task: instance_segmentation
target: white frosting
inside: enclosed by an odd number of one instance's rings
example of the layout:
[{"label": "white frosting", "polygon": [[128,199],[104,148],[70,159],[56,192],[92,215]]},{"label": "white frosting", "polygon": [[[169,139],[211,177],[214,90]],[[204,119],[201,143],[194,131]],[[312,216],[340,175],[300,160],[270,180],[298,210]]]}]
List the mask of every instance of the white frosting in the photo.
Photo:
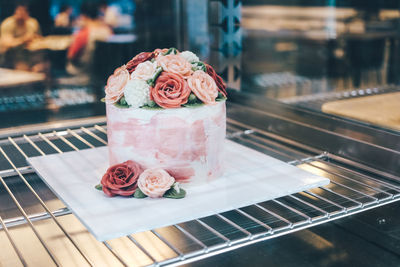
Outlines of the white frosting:
[{"label": "white frosting", "polygon": [[191,63],[193,62],[197,62],[200,61],[196,54],[192,53],[194,52],[188,51],[184,51],[180,53],[179,56],[185,59]]},{"label": "white frosting", "polygon": [[126,102],[132,107],[132,109],[138,108],[150,102],[150,87],[145,80],[129,80],[126,85],[124,89],[124,94]]}]

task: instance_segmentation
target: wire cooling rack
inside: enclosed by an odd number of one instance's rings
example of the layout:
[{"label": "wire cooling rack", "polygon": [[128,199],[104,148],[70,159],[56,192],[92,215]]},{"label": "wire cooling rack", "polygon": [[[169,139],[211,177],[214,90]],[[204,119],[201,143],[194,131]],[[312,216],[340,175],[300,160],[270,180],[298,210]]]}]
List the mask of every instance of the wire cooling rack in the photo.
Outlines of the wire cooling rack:
[{"label": "wire cooling rack", "polygon": [[107,144],[105,122],[50,129],[42,131],[33,131],[7,136],[0,139],[0,246],[2,250],[0,254],[0,264],[16,266],[26,265],[55,266],[73,265],[86,266],[110,265],[137,266],[172,266],[187,263],[320,224],[396,201],[400,199],[400,178],[355,162],[327,153],[270,133],[251,128],[244,124],[228,119],[228,138],[242,144],[316,174],[327,177],[332,181],[329,185],[238,209],[174,225],[103,242],[97,241],[65,206],[46,186],[26,163],[26,157],[99,147]]}]

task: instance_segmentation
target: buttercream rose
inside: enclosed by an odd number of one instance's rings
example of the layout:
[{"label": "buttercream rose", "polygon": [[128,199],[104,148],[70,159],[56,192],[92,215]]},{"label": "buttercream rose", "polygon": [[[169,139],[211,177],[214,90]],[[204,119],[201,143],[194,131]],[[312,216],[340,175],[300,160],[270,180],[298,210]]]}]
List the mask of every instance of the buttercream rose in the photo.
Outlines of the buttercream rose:
[{"label": "buttercream rose", "polygon": [[133,195],[137,187],[137,181],[139,176],[143,171],[140,165],[135,162],[128,160],[128,161],[110,167],[103,176],[101,182],[103,192],[108,196],[112,197],[116,195],[127,196]]},{"label": "buttercream rose", "polygon": [[207,74],[211,76],[214,80],[218,88],[218,91],[222,93],[226,98],[227,96],[226,85],[222,78],[220,77],[210,65],[206,64],[206,70]]},{"label": "buttercream rose", "polygon": [[116,102],[122,97],[123,93],[123,90],[125,86],[129,79],[129,73],[124,65],[123,67],[117,68],[114,72],[114,74],[109,77],[107,81],[107,84],[105,88],[105,95],[106,93],[105,102],[111,104]]},{"label": "buttercream rose", "polygon": [[167,72],[163,71],[157,79],[154,87],[150,88],[150,98],[160,106],[164,108],[177,108],[184,104],[186,104],[191,91],[190,90],[187,83],[181,75]]},{"label": "buttercream rose", "polygon": [[181,75],[182,77],[187,78],[193,73],[192,69],[192,65],[185,59],[179,56],[180,55],[169,54],[169,55],[163,56],[159,56],[156,60],[158,65],[162,67],[164,71]]},{"label": "buttercream rose", "polygon": [[131,73],[132,73],[140,63],[150,60],[153,58],[154,58],[154,52],[143,52],[141,53],[140,53],[130,60],[126,65],[126,67],[130,74]]},{"label": "buttercream rose", "polygon": [[175,181],[175,179],[171,176],[164,170],[159,168],[152,169],[147,169],[140,175],[138,179],[137,184],[139,188],[143,193],[149,197],[154,198],[159,198],[163,196],[165,192],[171,188]]},{"label": "buttercream rose", "polygon": [[131,74],[131,78],[134,79],[147,80],[151,78],[154,74],[156,70],[157,66],[156,62],[146,61],[137,65],[137,66],[135,69]]},{"label": "buttercream rose", "polygon": [[216,103],[215,99],[217,98],[218,94],[218,89],[216,84],[212,77],[203,71],[199,70],[198,70],[193,73],[193,75],[188,78],[187,82],[189,87],[192,91],[203,103],[208,104],[214,104]]}]

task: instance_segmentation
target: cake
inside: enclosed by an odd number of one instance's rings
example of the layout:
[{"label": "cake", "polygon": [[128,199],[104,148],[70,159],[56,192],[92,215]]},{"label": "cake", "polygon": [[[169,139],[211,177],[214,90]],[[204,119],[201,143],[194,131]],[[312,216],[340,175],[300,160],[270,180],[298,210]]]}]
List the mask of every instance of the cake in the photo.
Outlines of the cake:
[{"label": "cake", "polygon": [[195,185],[205,183],[223,175],[223,150],[226,127],[226,87],[223,81],[210,65],[200,61],[196,55],[189,51],[180,52],[173,48],[168,49],[157,49],[152,52],[141,52],[126,64],[116,69],[109,78],[105,90],[106,96],[104,100],[106,104],[108,148],[110,165],[114,165],[129,161],[139,164],[142,169],[156,168],[163,169],[179,183],[189,183]]}]

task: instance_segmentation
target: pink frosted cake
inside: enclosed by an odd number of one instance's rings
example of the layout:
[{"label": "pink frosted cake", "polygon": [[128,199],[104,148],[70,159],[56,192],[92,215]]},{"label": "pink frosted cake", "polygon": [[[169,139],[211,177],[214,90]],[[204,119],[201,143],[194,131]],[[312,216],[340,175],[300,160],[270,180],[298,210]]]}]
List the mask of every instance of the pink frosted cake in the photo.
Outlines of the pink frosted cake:
[{"label": "pink frosted cake", "polygon": [[139,164],[143,169],[152,168],[160,168],[166,171],[178,182],[196,184],[207,182],[222,175],[223,169],[223,149],[226,127],[226,110],[225,106],[226,88],[222,80],[215,72],[212,67],[200,61],[196,55],[188,51],[180,52],[173,48],[140,53],[125,65],[115,70],[108,80],[106,89],[107,130],[110,166],[131,160]]}]

